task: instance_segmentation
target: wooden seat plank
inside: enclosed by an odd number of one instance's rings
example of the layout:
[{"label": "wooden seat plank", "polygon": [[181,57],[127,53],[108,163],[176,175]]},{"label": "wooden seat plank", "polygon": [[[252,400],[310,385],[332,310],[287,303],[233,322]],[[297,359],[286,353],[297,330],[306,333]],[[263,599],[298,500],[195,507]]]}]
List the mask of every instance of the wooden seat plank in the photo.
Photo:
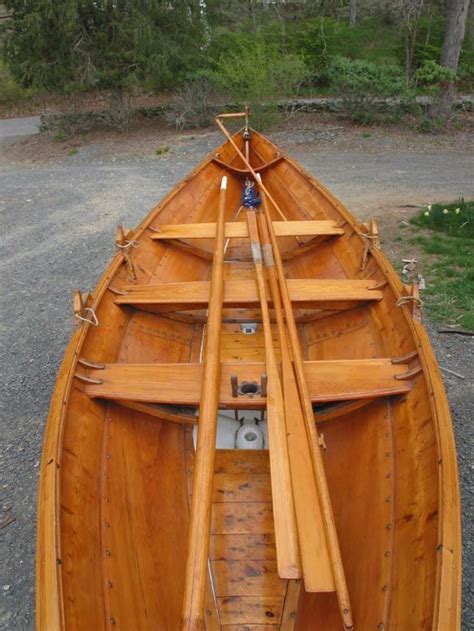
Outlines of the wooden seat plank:
[{"label": "wooden seat plank", "polygon": [[[382,299],[383,295],[381,291],[374,288],[377,283],[371,280],[324,279],[288,279],[288,286],[291,300],[300,308],[320,308],[343,309],[352,306],[356,303]],[[157,313],[168,311],[200,309],[207,308],[210,292],[210,281],[193,281],[191,282],[178,282],[148,285],[127,286],[123,288],[125,294],[116,297],[115,304],[126,305]],[[245,280],[225,280],[224,305],[231,308],[254,307],[260,304],[255,280],[243,279]]]},{"label": "wooden seat plank", "polygon": [[[297,220],[299,221],[275,221],[273,225],[277,237],[305,236],[335,236],[344,234],[344,230],[338,227],[335,221],[327,220],[311,221]],[[190,223],[188,224],[165,224],[156,229],[160,232],[154,232],[150,237],[155,240],[186,239],[211,239],[215,237],[215,223]],[[225,222],[225,238],[248,238],[248,228],[246,222],[242,221]]]},{"label": "wooden seat plank", "polygon": [[[104,369],[90,370],[89,377],[102,383],[88,383],[84,386],[87,394],[93,398],[128,400],[155,403],[175,404],[195,406],[199,406],[202,375],[202,365],[190,363],[160,364],[134,364],[118,363],[105,365]],[[320,402],[379,397],[407,393],[411,388],[411,382],[395,378],[408,370],[406,364],[392,364],[391,359],[365,359],[359,360],[309,361],[304,364],[305,373],[312,402]],[[260,382],[261,375],[265,372],[265,364],[261,362],[223,362],[222,366],[219,399],[219,406],[223,408],[260,409],[266,407],[266,398],[256,395],[251,398],[246,396],[232,397],[230,378],[232,374],[237,374],[239,381],[253,381]]]}]

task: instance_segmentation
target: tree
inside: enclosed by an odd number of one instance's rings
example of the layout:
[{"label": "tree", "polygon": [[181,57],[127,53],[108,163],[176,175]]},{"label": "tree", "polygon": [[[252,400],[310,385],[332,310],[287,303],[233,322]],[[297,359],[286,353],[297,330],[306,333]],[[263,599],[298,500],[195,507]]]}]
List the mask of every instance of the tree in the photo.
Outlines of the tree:
[{"label": "tree", "polygon": [[442,83],[440,87],[441,91],[439,98],[434,100],[430,108],[429,114],[432,119],[442,122],[446,122],[451,116],[456,93],[455,80],[455,74],[458,68],[459,59],[465,32],[467,16],[468,16],[471,0],[448,0],[448,10],[443,43],[440,59],[440,65],[450,71],[450,79]]},{"label": "tree", "polygon": [[5,54],[15,78],[24,86],[50,90],[62,90],[74,87],[81,89],[97,88],[122,91],[128,89],[137,80],[156,88],[171,87],[187,72],[197,67],[204,41],[205,24],[199,0],[60,0],[4,0],[12,15],[5,42]]},{"label": "tree", "polygon": [[349,15],[349,26],[353,28],[356,24],[357,14],[357,0],[350,0]]},{"label": "tree", "polygon": [[402,23],[404,29],[405,51],[405,74],[407,87],[409,84],[412,76],[415,51],[420,19],[422,15],[424,7],[424,0],[400,0],[400,8]]}]

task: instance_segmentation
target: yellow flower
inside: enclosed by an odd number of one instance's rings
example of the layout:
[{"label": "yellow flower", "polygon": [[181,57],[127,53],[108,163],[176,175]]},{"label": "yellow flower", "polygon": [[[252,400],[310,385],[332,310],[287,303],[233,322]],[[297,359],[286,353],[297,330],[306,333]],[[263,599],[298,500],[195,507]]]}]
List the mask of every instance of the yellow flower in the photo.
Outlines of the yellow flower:
[{"label": "yellow flower", "polygon": [[429,211],[425,211],[424,214],[425,216],[429,216],[430,214],[430,212]]},{"label": "yellow flower", "polygon": [[459,214],[460,212],[460,208],[456,208],[455,210],[455,214]]},{"label": "yellow flower", "polygon": [[430,203],[427,207],[428,211],[431,211],[432,207],[432,206]]},{"label": "yellow flower", "polygon": [[449,211],[448,210],[446,207],[443,211],[443,214],[447,215]]}]

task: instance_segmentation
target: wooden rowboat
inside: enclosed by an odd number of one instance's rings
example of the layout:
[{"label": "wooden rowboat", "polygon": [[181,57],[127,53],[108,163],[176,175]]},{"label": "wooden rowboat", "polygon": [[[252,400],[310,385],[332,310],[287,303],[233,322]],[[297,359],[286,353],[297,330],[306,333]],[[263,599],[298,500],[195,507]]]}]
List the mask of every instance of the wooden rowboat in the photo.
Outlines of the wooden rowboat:
[{"label": "wooden rowboat", "polygon": [[458,629],[460,624],[460,518],[456,456],[448,404],[437,364],[421,319],[421,303],[416,286],[404,286],[381,251],[375,221],[360,225],[333,195],[267,139],[247,127],[230,137],[223,124],[225,114],[216,120],[228,139],[155,207],[135,231],[117,230],[117,253],[92,295],[74,293],[74,332],[63,361],[52,400],[41,467],[37,549],[37,628],[45,631],[85,629],[269,631],[354,629]]}]

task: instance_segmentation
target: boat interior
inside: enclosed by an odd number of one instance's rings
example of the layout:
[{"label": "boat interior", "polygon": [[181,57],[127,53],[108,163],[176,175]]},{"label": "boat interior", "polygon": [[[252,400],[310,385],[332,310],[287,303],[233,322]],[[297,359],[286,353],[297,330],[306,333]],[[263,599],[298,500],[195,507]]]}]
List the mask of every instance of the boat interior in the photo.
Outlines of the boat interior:
[{"label": "boat interior", "polygon": [[[55,456],[58,518],[55,523],[59,614],[65,629],[177,630],[182,627],[183,597],[187,576],[188,546],[206,341],[216,229],[222,178],[226,176],[224,278],[219,360],[218,409],[206,567],[203,619],[196,628],[249,631],[360,629],[434,629],[443,552],[437,550],[442,529],[439,436],[423,349],[416,332],[421,310],[415,288],[402,287],[381,253],[376,223],[359,224],[327,190],[260,134],[250,131],[250,141],[239,131],[231,137],[241,152],[227,141],[155,207],[137,230],[117,229],[117,254],[93,294],[74,294],[75,335],[62,376],[68,387],[56,397],[60,438]],[[304,372],[335,526],[334,537],[314,529],[314,538],[322,545],[312,584],[304,569],[281,577],[275,528],[275,501],[267,409],[269,381],[266,340],[243,192],[254,186],[254,201],[259,187],[241,154],[245,149],[252,168],[275,203],[269,207],[303,356]],[[273,299],[268,304],[275,358],[280,367],[282,352]],[[350,600],[350,617],[340,590],[334,562],[334,548],[342,561],[344,586]],[[39,599],[39,617],[49,607]],[[301,482],[292,474],[294,493]]]}]

